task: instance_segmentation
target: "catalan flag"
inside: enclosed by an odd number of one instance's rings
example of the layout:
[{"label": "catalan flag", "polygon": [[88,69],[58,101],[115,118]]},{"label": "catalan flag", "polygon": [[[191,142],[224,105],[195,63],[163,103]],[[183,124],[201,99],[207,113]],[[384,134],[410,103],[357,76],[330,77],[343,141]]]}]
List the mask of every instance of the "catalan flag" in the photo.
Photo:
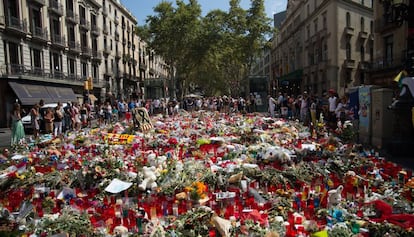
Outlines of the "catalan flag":
[{"label": "catalan flag", "polygon": [[407,76],[407,72],[404,70],[403,70],[392,80],[396,82],[397,82],[400,87],[401,87],[402,83],[402,79],[406,76]]}]

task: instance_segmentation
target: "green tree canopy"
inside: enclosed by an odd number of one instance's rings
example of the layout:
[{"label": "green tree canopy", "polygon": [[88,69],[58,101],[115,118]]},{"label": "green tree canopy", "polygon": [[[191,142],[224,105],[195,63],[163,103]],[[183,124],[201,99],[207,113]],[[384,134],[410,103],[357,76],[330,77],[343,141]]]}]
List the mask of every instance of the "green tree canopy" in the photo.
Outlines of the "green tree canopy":
[{"label": "green tree canopy", "polygon": [[246,10],[240,7],[240,0],[229,0],[229,11],[213,10],[203,17],[201,15],[201,7],[196,0],[189,0],[187,4],[181,0],[176,0],[175,5],[170,2],[163,1],[154,8],[154,15],[148,17],[144,26],[137,27],[136,32],[158,55],[162,56],[171,67],[171,75],[175,77],[181,96],[186,93],[190,82],[197,83],[207,95],[225,94],[240,95],[243,90],[245,82],[254,60],[268,43],[267,39],[271,32],[271,19],[265,16],[264,0],[251,0],[250,8]]}]

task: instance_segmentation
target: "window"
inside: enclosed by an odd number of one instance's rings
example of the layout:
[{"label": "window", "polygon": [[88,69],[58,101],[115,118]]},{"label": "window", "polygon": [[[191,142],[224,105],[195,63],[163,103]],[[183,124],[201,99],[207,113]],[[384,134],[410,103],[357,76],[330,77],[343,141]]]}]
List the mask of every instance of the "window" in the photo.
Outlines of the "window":
[{"label": "window", "polygon": [[310,8],[308,3],[307,8],[307,16],[311,15],[310,14]]},{"label": "window", "polygon": [[110,43],[110,49],[112,52],[113,48],[113,42],[111,38]]},{"label": "window", "polygon": [[351,27],[351,17],[349,12],[347,12],[346,15],[346,25],[347,27]]},{"label": "window", "polygon": [[75,76],[76,74],[76,59],[72,58],[68,58],[68,74],[72,76]]},{"label": "window", "polygon": [[73,0],[67,0],[66,3],[66,9],[69,10],[73,11],[74,7]]},{"label": "window", "polygon": [[308,25],[307,28],[307,39],[310,39],[310,25]]},{"label": "window", "polygon": [[88,46],[88,38],[87,33],[82,31],[81,34],[81,47],[83,48],[87,48]]},{"label": "window", "polygon": [[36,28],[41,28],[42,26],[42,18],[40,10],[38,9],[31,8],[31,24],[32,28],[31,29],[32,31],[36,31]]},{"label": "window", "polygon": [[328,59],[328,47],[326,39],[324,42],[323,40],[323,50],[322,59],[323,61],[327,61]]},{"label": "window", "polygon": [[99,66],[97,64],[93,64],[92,67],[92,76],[94,79],[98,79],[99,75]]},{"label": "window", "polygon": [[326,29],[327,27],[327,18],[326,13],[327,12],[323,13],[323,29]]},{"label": "window", "polygon": [[70,25],[67,26],[68,32],[68,41],[71,42],[75,42],[75,33],[74,26]]},{"label": "window", "polygon": [[347,42],[346,45],[346,58],[347,60],[351,60],[351,46],[350,42]]},{"label": "window", "polygon": [[32,55],[31,64],[33,68],[42,68],[42,54],[41,50],[39,50],[34,48],[33,47],[31,51]]},{"label": "window", "polygon": [[314,0],[314,12],[316,10],[317,6],[317,0]]},{"label": "window", "polygon": [[373,34],[373,27],[374,29],[373,21],[370,21],[370,33]]},{"label": "window", "polygon": [[51,58],[50,63],[50,67],[51,71],[55,73],[57,72],[61,72],[61,55],[59,53],[55,52],[51,52],[50,55]]},{"label": "window", "polygon": [[361,62],[364,62],[365,60],[365,47],[362,45],[361,44],[360,51]]},{"label": "window", "polygon": [[60,23],[59,19],[55,18],[54,17],[51,21],[51,28],[52,34],[56,36],[60,36],[61,32],[60,31]]},{"label": "window", "polygon": [[318,19],[317,17],[314,21],[314,33],[316,34],[318,31]]},{"label": "window", "polygon": [[361,32],[365,32],[365,23],[364,16],[363,18],[362,16],[360,20]]},{"label": "window", "polygon": [[86,78],[88,75],[88,66],[87,62],[83,61],[81,63],[81,74],[83,78]]},{"label": "window", "polygon": [[9,42],[9,63],[13,65],[13,64],[16,65],[20,64],[20,45],[17,44],[12,42]]},{"label": "window", "polygon": [[85,20],[86,18],[86,11],[84,7],[83,6],[79,6],[79,12],[80,18],[81,20]]},{"label": "window", "polygon": [[386,64],[392,64],[393,58],[393,35],[388,36],[384,37],[384,59]]}]

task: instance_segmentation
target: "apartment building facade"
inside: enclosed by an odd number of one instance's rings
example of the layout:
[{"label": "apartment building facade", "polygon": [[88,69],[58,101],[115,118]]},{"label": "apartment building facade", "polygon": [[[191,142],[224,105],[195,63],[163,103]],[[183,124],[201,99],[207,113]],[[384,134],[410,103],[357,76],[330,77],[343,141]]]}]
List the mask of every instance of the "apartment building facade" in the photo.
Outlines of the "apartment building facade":
[{"label": "apartment building facade", "polygon": [[306,91],[316,95],[321,95],[330,89],[334,89],[341,94],[346,93],[347,88],[365,83],[368,70],[368,63],[373,53],[373,26],[371,1],[337,0],[307,0],[305,1],[288,1],[287,15],[276,38],[272,52],[272,79],[277,81],[279,89],[285,92],[296,94]]},{"label": "apartment building facade", "polygon": [[413,62],[414,58],[414,0],[395,1],[387,0],[382,1],[374,0],[374,32],[374,58],[370,70],[369,83],[387,87],[396,87],[396,83],[392,80],[400,71],[405,70],[412,76],[414,75],[414,66]]},{"label": "apartment building facade", "polygon": [[[165,64],[161,59],[157,61],[158,68],[149,69],[151,62],[155,60],[155,56],[150,57],[149,50],[145,43],[135,34],[136,18],[117,0],[1,0],[0,6],[0,127],[6,126],[9,112],[13,103],[18,100],[23,106],[32,106],[42,98],[45,102],[72,101],[98,98],[103,100],[107,96],[111,94],[118,98],[144,97],[144,80],[152,74],[160,76],[169,73]],[[89,78],[93,80],[93,89],[85,90],[85,81]]]}]

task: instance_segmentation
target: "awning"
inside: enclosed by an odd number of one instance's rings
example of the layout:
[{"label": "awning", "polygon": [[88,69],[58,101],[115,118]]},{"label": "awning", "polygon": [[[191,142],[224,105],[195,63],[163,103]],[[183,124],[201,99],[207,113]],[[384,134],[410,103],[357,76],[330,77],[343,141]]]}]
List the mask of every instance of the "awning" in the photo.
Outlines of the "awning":
[{"label": "awning", "polygon": [[45,86],[29,84],[24,84],[13,82],[9,82],[10,87],[11,87],[19,99],[22,105],[33,105],[37,103],[42,99],[47,103],[52,102],[52,100],[48,92],[47,91]]},{"label": "awning", "polygon": [[97,100],[98,100],[96,96],[93,94],[89,94],[89,99],[93,102]]},{"label": "awning", "polygon": [[303,70],[301,69],[299,69],[287,74],[280,77],[279,78],[279,82],[286,81],[301,81],[302,79],[303,74]]},{"label": "awning", "polygon": [[21,102],[22,105],[33,105],[37,103],[43,99],[45,103],[52,103],[74,101],[78,100],[76,96],[71,88],[61,87],[56,87],[39,85],[29,84],[14,82],[9,82],[10,87],[11,87]]},{"label": "awning", "polygon": [[52,87],[46,86],[47,92],[48,90],[50,97],[54,100],[51,102],[66,102],[71,101],[69,102],[77,101],[77,98],[75,94],[71,88],[61,87]]}]

